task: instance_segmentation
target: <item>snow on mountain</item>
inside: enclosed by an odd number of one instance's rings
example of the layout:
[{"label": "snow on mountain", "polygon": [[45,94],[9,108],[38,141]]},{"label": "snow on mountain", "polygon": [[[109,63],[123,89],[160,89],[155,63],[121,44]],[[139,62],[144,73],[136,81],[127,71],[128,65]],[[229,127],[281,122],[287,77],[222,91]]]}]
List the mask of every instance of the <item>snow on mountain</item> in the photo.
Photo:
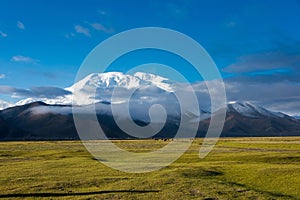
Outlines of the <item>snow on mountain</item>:
[{"label": "snow on mountain", "polygon": [[[158,98],[158,97],[170,93],[174,91],[173,82],[166,78],[152,74],[138,72],[133,75],[124,74],[120,72],[108,72],[106,73],[93,73],[87,76],[81,80],[69,87],[64,89],[73,93],[73,95],[67,95],[58,97],[53,99],[45,98],[28,98],[20,101],[15,105],[22,105],[36,101],[40,101],[44,102],[48,104],[58,104],[71,105],[73,102],[73,96],[74,98],[74,103],[78,105],[86,105],[94,103],[103,102],[109,102],[113,103],[123,102],[127,100],[127,96],[124,100],[123,95],[128,93],[131,90],[135,90],[139,91],[135,94],[134,98],[147,99],[149,100]],[[114,90],[118,86],[118,93],[115,94],[115,98],[113,102],[111,98]]]},{"label": "snow on mountain", "polygon": [[138,72],[134,74],[134,76],[139,78],[144,81],[152,84],[156,86],[157,87],[169,92],[174,92],[174,89],[172,85],[174,84],[173,82],[166,78],[159,76],[147,73],[139,72]]},{"label": "snow on mountain", "polygon": [[6,101],[0,99],[0,110],[2,110],[6,108],[14,106],[13,104]]},{"label": "snow on mountain", "polygon": [[124,75],[123,73],[119,72],[108,72],[106,73],[93,73],[87,76],[70,87],[65,89],[73,92],[96,88],[110,88],[118,86],[121,87],[125,87],[129,89],[138,87],[140,84],[140,80],[137,78],[133,76],[129,75]]},{"label": "snow on mountain", "polygon": [[228,102],[227,110],[230,112],[236,112],[242,115],[243,116],[250,117],[254,118],[262,116],[275,117],[283,118],[286,117],[290,117],[280,112],[273,112],[266,109],[260,106],[254,105],[248,102],[238,102],[234,101],[232,102]]},{"label": "snow on mountain", "polygon": [[[125,102],[123,97],[131,91],[137,89],[139,93],[140,98],[144,97],[151,97],[161,95],[161,93],[166,93],[173,92],[173,87],[171,82],[166,78],[146,73],[138,72],[133,75],[124,74],[120,72],[108,72],[106,73],[94,73],[87,76],[70,87],[65,89],[72,92],[74,95],[74,103],[80,105],[85,105],[98,102],[107,101],[111,102],[112,101],[111,97],[115,88],[118,87],[118,91],[115,95],[114,102]],[[137,93],[134,97],[137,98]],[[125,100],[127,100],[126,96]]]},{"label": "snow on mountain", "polygon": [[25,98],[27,99],[23,99],[17,102],[16,105],[17,106],[23,105],[35,102],[35,101],[39,101],[41,99],[31,98]]},{"label": "snow on mountain", "polygon": [[54,99],[44,98],[29,98],[23,99],[17,102],[15,105],[18,106],[27,104],[32,103],[37,101],[41,101],[47,104],[54,105],[71,105],[72,103],[72,95],[68,95],[64,96],[61,96]]},{"label": "snow on mountain", "polygon": [[[167,106],[171,103],[175,104],[173,92],[186,88],[183,84],[176,85],[176,83],[164,77],[159,76],[142,72],[137,72],[132,75],[124,74],[120,72],[108,72],[106,73],[93,73],[85,77],[81,80],[67,88],[64,89],[73,93],[70,95],[60,96],[54,99],[44,98],[30,98],[24,99],[16,103],[16,105],[23,105],[37,101],[41,101],[53,105],[59,104],[60,105],[72,105],[74,97],[74,103],[78,105],[87,105],[95,103],[106,102],[113,104],[119,104],[121,105],[130,99],[129,101],[142,105],[158,103]],[[263,116],[285,118],[289,118],[289,116],[279,112],[273,112],[259,106],[254,105],[248,102],[229,102],[227,106],[227,112],[237,112],[243,116],[255,118]],[[210,111],[209,106],[202,105],[203,100],[201,105],[201,119],[210,118]],[[0,109],[2,109],[13,105],[6,102],[0,101]],[[192,111],[197,109],[188,106],[185,113],[191,115]],[[130,98],[125,95],[132,90],[136,91]],[[119,91],[114,95],[115,99],[112,100],[112,95],[116,86]],[[139,109],[143,109],[140,106]]]},{"label": "snow on mountain", "polygon": [[108,72],[106,73],[94,73],[87,76],[70,87],[65,89],[72,92],[79,91],[83,89],[96,88],[104,88],[123,87],[129,89],[138,88],[144,86],[155,86],[169,92],[173,92],[172,86],[170,81],[166,78],[151,74],[144,73],[142,72],[138,72],[133,75],[124,74],[120,72]]}]

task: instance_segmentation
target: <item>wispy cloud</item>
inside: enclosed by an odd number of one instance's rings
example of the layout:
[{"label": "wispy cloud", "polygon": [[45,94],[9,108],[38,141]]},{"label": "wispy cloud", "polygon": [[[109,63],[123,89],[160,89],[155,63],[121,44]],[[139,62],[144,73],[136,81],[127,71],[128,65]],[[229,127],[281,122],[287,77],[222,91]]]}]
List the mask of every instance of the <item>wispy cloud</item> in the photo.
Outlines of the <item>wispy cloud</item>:
[{"label": "wispy cloud", "polygon": [[225,25],[227,28],[232,28],[236,26],[236,22],[232,21],[228,21],[230,22],[226,22]]},{"label": "wispy cloud", "polygon": [[111,28],[108,28],[103,25],[104,24],[98,23],[90,23],[90,24],[95,30],[102,31],[106,33],[112,33],[115,31]]},{"label": "wispy cloud", "polygon": [[73,94],[69,91],[67,91],[61,88],[48,86],[44,87],[33,87],[29,89],[25,89],[17,88],[9,86],[0,86],[0,94],[12,95],[10,96],[13,97],[17,98],[24,97],[43,98],[54,98],[71,94]]},{"label": "wispy cloud", "polygon": [[[286,113],[292,115],[298,115],[299,117],[300,111],[299,103],[300,95],[300,83],[285,81],[276,82],[272,82],[272,84],[268,81],[264,82],[260,82],[255,79],[246,80],[242,77],[234,78],[224,79],[225,86],[226,90],[226,95],[227,101],[245,101],[253,103],[267,108],[273,111],[278,111]],[[199,105],[205,108],[210,105],[210,94],[207,88],[207,84],[213,85],[221,81],[219,80],[214,80],[212,81],[205,81],[192,84],[199,100]],[[219,93],[214,93],[219,90],[211,90],[217,98]],[[183,89],[186,87],[179,86]]]},{"label": "wispy cloud", "polygon": [[33,58],[20,55],[15,55],[17,56],[13,56],[11,59],[11,61],[18,62],[31,63],[35,63],[39,62],[39,60],[33,59]]},{"label": "wispy cloud", "polygon": [[2,37],[6,37],[9,36],[5,33],[1,31],[0,32],[0,36]]},{"label": "wispy cloud", "polygon": [[300,67],[300,54],[289,54],[281,52],[266,52],[266,53],[247,55],[239,57],[237,62],[229,66],[224,69],[225,72],[236,73],[242,73],[274,69],[283,68],[292,67],[290,68],[296,67]]},{"label": "wispy cloud", "polygon": [[4,79],[6,77],[5,74],[0,74],[0,79]]},{"label": "wispy cloud", "polygon": [[17,22],[17,27],[22,30],[25,30],[25,28],[24,24],[20,21]]},{"label": "wispy cloud", "polygon": [[65,34],[65,38],[69,39],[70,38],[75,37],[75,34],[72,32],[68,34]]},{"label": "wispy cloud", "polygon": [[270,70],[284,69],[300,73],[299,72],[300,62],[300,41],[298,40],[285,39],[284,41],[280,41],[273,42],[273,45],[276,45],[275,48],[250,54],[243,55],[237,58],[236,62],[230,65],[223,69],[224,72],[232,73],[241,74],[256,72]]},{"label": "wispy cloud", "polygon": [[275,48],[238,57],[237,61],[223,69],[223,72],[231,73],[235,75],[225,79],[227,91],[227,96],[229,100],[238,101],[249,101],[276,111],[282,111],[292,115],[299,115],[300,111],[299,105],[300,91],[300,49],[299,47],[300,41],[288,40],[281,42],[274,42]]},{"label": "wispy cloud", "polygon": [[284,81],[278,82],[273,82],[271,87],[269,81],[263,82],[255,82],[255,80],[249,81],[251,80],[245,80],[241,79],[225,80],[226,87],[226,91],[228,100],[236,101],[249,101],[266,107],[272,110],[277,111],[281,111],[293,115],[299,115],[300,111],[299,105],[300,91],[300,84],[295,82]]},{"label": "wispy cloud", "polygon": [[186,5],[183,0],[182,2],[178,2],[176,3],[174,2],[166,4],[166,12],[173,17],[180,18],[186,17],[187,13]]},{"label": "wispy cloud", "polygon": [[101,15],[107,15],[107,12],[103,10],[98,10],[98,13]]},{"label": "wispy cloud", "polygon": [[80,25],[75,25],[75,27],[74,28],[77,33],[83,34],[88,37],[92,37],[91,36],[89,29]]},{"label": "wispy cloud", "polygon": [[54,73],[48,72],[44,72],[41,74],[47,78],[52,79],[54,79],[58,76]]}]

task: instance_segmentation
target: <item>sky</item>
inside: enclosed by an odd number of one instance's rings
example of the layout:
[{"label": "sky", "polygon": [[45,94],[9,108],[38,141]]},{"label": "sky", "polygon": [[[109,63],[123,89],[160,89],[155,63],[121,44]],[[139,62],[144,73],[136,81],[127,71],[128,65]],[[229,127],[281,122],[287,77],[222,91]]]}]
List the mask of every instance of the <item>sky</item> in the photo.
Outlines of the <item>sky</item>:
[{"label": "sky", "polygon": [[[84,1],[34,0],[1,0],[0,5],[0,99],[14,103],[30,95],[57,94],[65,94],[64,88],[73,84],[77,72],[81,64],[90,51],[101,42],[116,34],[130,29],[144,27],[162,27],[171,29],[184,33],[202,45],[213,59],[220,71],[226,85],[227,96],[229,101],[250,101],[276,111],[282,111],[292,115],[300,115],[300,0],[283,1],[257,0],[232,1],[210,0],[125,0],[88,0]],[[184,62],[173,59],[171,55],[154,51],[136,53],[126,59],[116,61],[111,67],[111,71],[126,71],[132,66],[146,62],[156,62],[169,65],[184,73],[191,82],[201,81],[201,78],[188,68]],[[15,95],[19,91],[26,91],[26,96]]]}]

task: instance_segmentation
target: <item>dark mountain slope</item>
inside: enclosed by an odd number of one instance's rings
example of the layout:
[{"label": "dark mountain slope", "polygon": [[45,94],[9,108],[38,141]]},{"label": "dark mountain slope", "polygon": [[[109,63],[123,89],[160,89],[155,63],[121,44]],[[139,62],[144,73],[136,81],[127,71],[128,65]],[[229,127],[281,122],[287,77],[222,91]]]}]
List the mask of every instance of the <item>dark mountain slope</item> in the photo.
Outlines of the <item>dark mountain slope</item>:
[{"label": "dark mountain slope", "polygon": [[[0,112],[0,140],[58,140],[79,139],[74,123],[70,106],[48,105],[41,102],[36,102],[26,105],[9,108]],[[281,113],[274,113],[263,108],[248,104],[237,103],[228,105],[226,120],[221,137],[228,137],[253,136],[287,136],[300,135],[300,120]],[[100,108],[105,108],[105,111],[98,110],[97,113],[98,120],[107,137],[119,139],[133,138],[122,131],[121,131],[114,120],[111,111],[107,110],[110,105],[105,104]],[[153,137],[160,138],[171,138],[176,134],[179,123],[179,116],[168,115],[167,121],[163,129]],[[199,130],[197,136],[204,137],[211,118],[203,119],[199,124]],[[144,126],[149,123],[140,119],[135,119],[135,123]]]}]

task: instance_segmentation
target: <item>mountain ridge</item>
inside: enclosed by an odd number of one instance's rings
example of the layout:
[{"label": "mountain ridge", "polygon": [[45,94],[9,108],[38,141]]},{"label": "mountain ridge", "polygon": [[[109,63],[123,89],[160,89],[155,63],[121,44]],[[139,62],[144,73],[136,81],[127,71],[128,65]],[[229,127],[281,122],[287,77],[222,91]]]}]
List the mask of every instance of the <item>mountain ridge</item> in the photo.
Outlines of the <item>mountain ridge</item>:
[{"label": "mountain ridge", "polygon": [[[17,106],[0,111],[0,140],[75,140],[79,139],[72,116],[72,107],[68,105],[49,105],[43,102],[35,102],[25,105]],[[220,137],[234,137],[257,136],[291,136],[300,135],[300,120],[292,117],[269,115],[269,113],[252,116],[246,115],[242,112],[238,112],[235,110],[227,109],[227,113],[224,128]],[[98,103],[96,107],[97,118],[100,125],[109,138],[116,139],[121,139],[136,138],[127,134],[120,129],[114,120],[114,117],[110,109],[111,104]],[[180,113],[173,112],[175,108],[172,108],[170,113],[168,113],[167,121],[160,132],[151,138],[171,138],[175,135],[180,123]],[[210,122],[210,117],[200,119],[197,137],[204,137]],[[132,115],[135,123],[143,126],[148,124],[147,113],[136,113]],[[196,120],[197,123],[198,116],[192,115],[187,115],[192,120]],[[84,110],[86,106],[78,106]],[[140,109],[133,109],[134,113]],[[81,113],[88,116],[89,113]],[[129,118],[122,118],[126,121]],[[271,113],[272,111],[265,110]]]},{"label": "mountain ridge", "polygon": [[[170,101],[168,98],[169,94],[174,92],[176,90],[181,90],[186,87],[185,84],[179,84],[161,76],[142,72],[137,72],[132,75],[124,74],[121,72],[108,72],[104,73],[91,73],[69,87],[64,89],[72,93],[63,96],[59,96],[55,98],[36,98],[32,97],[23,99],[19,101],[14,105],[10,103],[0,100],[0,110],[17,105],[23,105],[38,101],[42,101],[48,104],[59,105],[87,105],[100,102],[117,103],[128,101],[128,97],[121,96],[133,90],[136,90],[131,98],[136,98],[135,101],[155,100],[160,97],[165,98],[166,101]],[[209,103],[206,105],[201,105],[201,109],[206,111],[210,110]],[[280,112],[273,112],[272,115],[280,115]],[[114,93],[115,87],[119,87],[118,92]],[[241,102],[245,104],[245,107],[250,107],[246,104],[250,102]],[[199,97],[199,101],[203,102],[203,98]],[[113,92],[116,97],[112,99]],[[192,85],[198,85],[198,83],[193,83]],[[229,104],[233,104],[235,102],[229,102]],[[263,112],[264,108],[259,110]],[[198,92],[196,88],[196,93]],[[209,99],[205,101],[210,101]]]},{"label": "mountain ridge", "polygon": [[[179,86],[175,83],[166,78],[146,73],[138,72],[133,75],[129,75],[118,72],[109,72],[107,73],[94,73],[89,75],[65,89],[73,93],[53,99],[28,98],[22,100],[15,105],[0,111],[0,140],[46,140],[69,139],[79,139],[73,119],[73,115],[74,107],[77,115],[87,117],[96,114],[98,122],[109,138],[119,139],[134,138],[120,129],[115,119],[120,119],[123,124],[130,124],[130,120],[141,126],[146,126],[152,123],[163,127],[157,134],[152,136],[155,138],[173,138],[180,125],[183,118],[187,120],[184,128],[189,135],[190,127],[198,126],[197,137],[204,137],[209,126],[210,122],[211,116],[219,112],[211,113],[208,105],[190,105],[188,96],[182,95],[184,98],[180,104],[174,91],[178,89],[185,90],[184,84]],[[262,107],[246,101],[242,102],[232,101],[225,105],[219,105],[219,109],[226,107],[226,117],[224,127],[221,136],[225,137],[254,136],[281,136],[300,135],[300,120],[280,112],[274,112]],[[151,109],[152,118],[150,120],[149,111],[153,105],[160,105],[165,110],[157,109]],[[129,114],[124,110],[129,108]],[[197,97],[199,102],[202,100]],[[166,116],[162,115],[165,111]],[[118,90],[114,91],[117,86]]]}]

